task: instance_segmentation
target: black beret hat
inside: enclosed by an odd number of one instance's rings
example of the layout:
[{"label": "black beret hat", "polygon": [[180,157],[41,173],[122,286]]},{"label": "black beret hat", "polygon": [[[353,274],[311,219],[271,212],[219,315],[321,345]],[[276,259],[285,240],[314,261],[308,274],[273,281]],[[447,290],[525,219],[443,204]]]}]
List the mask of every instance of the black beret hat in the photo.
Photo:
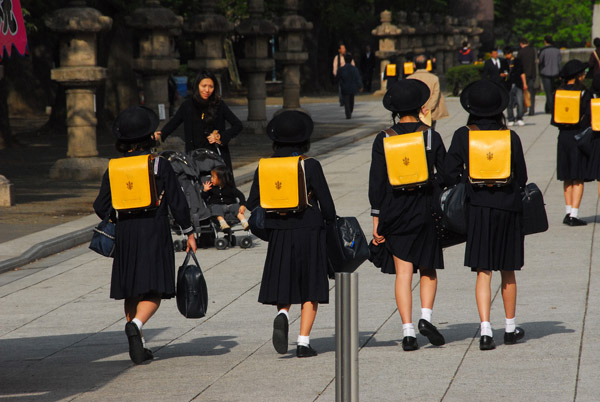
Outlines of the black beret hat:
[{"label": "black beret hat", "polygon": [[460,96],[460,102],[464,109],[471,114],[484,117],[496,115],[503,112],[507,108],[509,95],[505,87],[499,84],[486,79],[482,79],[474,82],[466,86],[463,90]]},{"label": "black beret hat", "polygon": [[144,106],[134,106],[128,108],[119,114],[113,125],[113,132],[117,140],[130,143],[140,141],[145,139],[153,134],[158,126],[159,119],[156,113],[152,110]]},{"label": "black beret hat", "polygon": [[266,130],[267,136],[272,140],[281,143],[301,143],[307,141],[310,137],[313,131],[314,124],[310,116],[303,112],[296,110],[284,110],[274,116],[268,124]]},{"label": "black beret hat", "polygon": [[430,91],[427,85],[421,81],[416,79],[405,79],[397,82],[385,93],[383,100],[383,106],[388,110],[395,112],[407,112],[417,110],[426,103],[430,95]]}]

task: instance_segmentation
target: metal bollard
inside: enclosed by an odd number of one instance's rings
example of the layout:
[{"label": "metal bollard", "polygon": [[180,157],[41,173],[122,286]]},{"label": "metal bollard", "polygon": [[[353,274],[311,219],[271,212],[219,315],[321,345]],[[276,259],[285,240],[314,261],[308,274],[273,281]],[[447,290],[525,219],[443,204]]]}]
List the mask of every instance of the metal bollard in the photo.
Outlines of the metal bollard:
[{"label": "metal bollard", "polygon": [[336,273],[335,278],[336,284],[335,289],[335,328],[336,350],[336,402],[359,402],[358,363],[358,273],[353,273]]}]

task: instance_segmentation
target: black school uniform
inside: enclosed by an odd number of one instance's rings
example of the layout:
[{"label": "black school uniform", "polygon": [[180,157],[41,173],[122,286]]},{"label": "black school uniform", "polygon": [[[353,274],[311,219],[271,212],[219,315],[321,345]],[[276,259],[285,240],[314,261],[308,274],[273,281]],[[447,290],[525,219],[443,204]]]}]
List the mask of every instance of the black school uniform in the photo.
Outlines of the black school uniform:
[{"label": "black school uniform", "polygon": [[[164,190],[164,194],[159,208],[153,211],[128,214],[120,213],[116,225],[116,244],[112,271],[110,297],[114,299],[123,299],[152,293],[157,294],[166,299],[175,296],[175,262],[173,244],[169,225],[168,208],[170,208],[174,218],[186,235],[193,232],[188,205],[177,178],[168,160],[158,157],[158,166],[155,170],[158,195]],[[111,209],[112,202],[108,171],[103,176],[99,194],[94,203],[94,210],[100,218],[105,218]],[[143,152],[130,152],[127,156],[143,155]]]},{"label": "black school uniform", "polygon": [[[600,181],[600,132],[596,131],[597,132],[593,132],[592,139],[592,148],[588,160],[588,179],[593,180]],[[600,96],[598,94],[594,94],[593,98],[599,98]],[[590,121],[591,119],[591,110],[590,112]]]},{"label": "black school uniform", "polygon": [[[258,300],[260,303],[273,305],[300,304],[308,301],[323,303],[329,303],[329,291],[326,246],[326,226],[334,223],[336,214],[334,204],[321,165],[316,159],[309,158],[304,161],[307,190],[312,193],[309,199],[310,206],[301,212],[282,215],[271,213],[266,214],[265,228],[270,229],[267,253]],[[247,202],[247,208],[252,210],[260,205],[260,195],[257,169]],[[277,150],[272,157],[283,157],[299,155],[299,150],[290,147]]]},{"label": "black school uniform", "polygon": [[[520,270],[524,263],[524,234],[522,226],[522,211],[521,190],[527,183],[527,171],[522,146],[519,136],[511,130],[511,167],[513,178],[508,185],[491,187],[467,185],[467,196],[469,200],[468,213],[467,236],[464,265],[471,267],[471,271],[484,270]],[[457,183],[469,170],[468,141],[469,128],[461,127],[454,134],[446,159],[447,183]],[[481,130],[501,130],[500,124],[492,120],[483,119],[471,122]]]},{"label": "black school uniform", "polygon": [[[372,149],[372,157],[369,178],[369,198],[371,206],[371,216],[379,216],[378,234],[385,237],[384,245],[389,252],[398,258],[413,263],[414,273],[420,267],[431,269],[444,269],[441,245],[436,234],[432,213],[435,189],[440,183],[440,175],[434,176],[434,166],[439,174],[443,171],[446,152],[442,139],[437,131],[431,130],[431,150],[426,151],[429,175],[432,180],[427,186],[409,191],[405,190],[394,190],[389,182],[383,144],[383,140],[386,136],[385,132],[380,132],[375,138]],[[416,132],[423,123],[398,123],[392,127],[399,135]],[[396,274],[392,258],[387,258],[381,268],[382,272],[390,274]],[[426,145],[428,136],[426,130],[424,136]]]},{"label": "black school uniform", "polygon": [[577,146],[574,136],[590,126],[590,106],[591,94],[584,86],[571,84],[562,86],[558,89],[569,90],[585,90],[580,104],[582,115],[579,124],[559,124],[554,122],[554,118],[552,118],[551,124],[559,128],[559,132],[557,148],[557,179],[561,181],[572,180],[583,181],[594,175],[592,172],[595,168],[589,165],[589,161],[587,156],[581,152]]}]

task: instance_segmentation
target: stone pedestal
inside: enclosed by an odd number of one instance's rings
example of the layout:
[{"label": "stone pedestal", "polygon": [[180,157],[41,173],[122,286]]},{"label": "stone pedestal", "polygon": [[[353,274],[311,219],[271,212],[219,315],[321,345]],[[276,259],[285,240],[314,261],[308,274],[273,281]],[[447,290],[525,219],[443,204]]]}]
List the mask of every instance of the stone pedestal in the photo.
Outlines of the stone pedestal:
[{"label": "stone pedestal", "polygon": [[163,123],[168,117],[169,104],[168,93],[168,75],[176,72],[179,66],[179,60],[174,57],[174,36],[179,35],[183,22],[183,18],[174,14],[171,10],[161,6],[159,0],[146,0],[144,7],[136,9],[126,20],[127,25],[137,31],[139,38],[139,55],[133,62],[134,71],[142,76],[144,96],[144,105],[155,111]]},{"label": "stone pedestal", "polygon": [[596,2],[593,6],[592,25],[591,36],[591,40],[592,42],[594,38],[596,38],[600,37],[600,3]]},{"label": "stone pedestal", "polygon": [[[60,35],[59,45],[60,67],[51,70],[51,78],[66,87],[67,128],[68,140],[67,159],[60,159],[51,169],[51,178],[74,179],[99,179],[105,171],[99,172],[89,160],[97,160],[96,128],[97,124],[95,92],[97,87],[103,84],[106,78],[106,68],[96,66],[96,36],[98,32],[110,29],[113,19],[102,15],[96,9],[85,7],[85,1],[71,0],[66,8],[57,10],[46,19],[46,25]],[[105,168],[107,160],[103,160]]]},{"label": "stone pedestal", "polygon": [[9,207],[14,205],[14,196],[12,192],[12,183],[4,176],[0,174],[0,207]]},{"label": "stone pedestal", "polygon": [[[386,10],[380,13],[380,17],[381,25],[372,30],[372,35],[379,38],[379,49],[374,53],[379,60],[380,58],[381,84],[380,90],[376,91],[375,94],[384,94],[386,90],[387,80],[384,79],[384,75],[385,69],[391,58],[396,56],[400,53],[396,47],[396,39],[401,35],[402,31],[401,29],[391,23],[392,15],[390,11]],[[401,64],[396,67],[401,69]]]},{"label": "stone pedestal", "polygon": [[265,74],[273,69],[273,60],[268,58],[269,38],[277,32],[277,27],[271,22],[262,18],[264,11],[264,5],[263,0],[248,0],[248,6],[249,18],[243,20],[237,28],[237,33],[244,37],[244,58],[239,61],[240,68],[246,73],[248,93],[248,121],[245,125],[245,131],[252,134],[263,134],[266,126],[266,91]]}]

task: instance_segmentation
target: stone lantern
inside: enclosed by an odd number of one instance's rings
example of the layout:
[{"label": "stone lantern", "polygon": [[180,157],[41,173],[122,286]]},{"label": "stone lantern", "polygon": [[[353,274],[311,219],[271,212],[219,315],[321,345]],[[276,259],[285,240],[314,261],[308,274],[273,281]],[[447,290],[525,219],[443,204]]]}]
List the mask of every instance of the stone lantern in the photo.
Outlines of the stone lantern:
[{"label": "stone lantern", "polygon": [[304,32],[309,31],[313,28],[313,24],[307,21],[301,16],[297,15],[298,9],[298,0],[285,0],[284,5],[284,15],[279,26],[279,52],[276,53],[275,58],[284,65],[283,74],[283,109],[290,109],[300,108],[300,65],[304,63],[308,58],[308,53],[303,51],[304,37]]},{"label": "stone lantern", "polygon": [[189,68],[199,72],[204,70],[208,70],[214,73],[220,81],[221,72],[228,68],[227,61],[223,56],[224,39],[227,34],[233,31],[233,25],[223,16],[215,13],[216,4],[216,0],[200,0],[202,13],[192,17],[184,23],[184,30],[194,34],[195,38],[195,59],[187,61]]},{"label": "stone lantern", "polygon": [[107,167],[107,161],[97,157],[96,128],[97,124],[95,90],[106,80],[106,68],[97,66],[97,47],[96,36],[98,32],[110,29],[113,19],[102,15],[97,9],[86,7],[86,1],[78,0],[70,0],[67,7],[54,11],[45,21],[47,27],[60,35],[59,43],[60,67],[51,70],[51,78],[66,87],[66,96],[68,147],[67,158],[58,160],[50,170],[50,178],[83,180],[100,178]]},{"label": "stone lantern", "polygon": [[269,38],[277,32],[277,27],[271,22],[262,18],[264,11],[264,0],[248,0],[248,6],[249,18],[244,19],[236,29],[237,33],[243,37],[244,47],[244,58],[239,61],[240,68],[246,73],[248,93],[248,120],[245,126],[247,132],[255,134],[263,134],[266,126],[266,84],[265,79],[266,73],[272,70],[274,61],[268,57]]},{"label": "stone lantern", "polygon": [[168,116],[168,75],[176,72],[179,66],[179,60],[174,57],[174,37],[180,35],[183,22],[183,18],[174,14],[170,9],[161,6],[159,0],[145,0],[145,6],[137,9],[126,19],[127,25],[137,31],[139,38],[139,56],[133,60],[133,69],[142,76],[144,96],[144,105],[154,110],[159,116],[160,120],[165,120]]},{"label": "stone lantern", "polygon": [[391,58],[396,56],[400,53],[398,49],[396,49],[396,39],[401,35],[402,31],[401,29],[391,23],[392,15],[390,11],[386,10],[380,13],[381,24],[371,31],[373,36],[379,37],[379,48],[375,53],[376,57],[380,59],[381,83],[381,89],[375,93],[380,94],[385,93],[386,82],[383,78],[385,69]]}]

